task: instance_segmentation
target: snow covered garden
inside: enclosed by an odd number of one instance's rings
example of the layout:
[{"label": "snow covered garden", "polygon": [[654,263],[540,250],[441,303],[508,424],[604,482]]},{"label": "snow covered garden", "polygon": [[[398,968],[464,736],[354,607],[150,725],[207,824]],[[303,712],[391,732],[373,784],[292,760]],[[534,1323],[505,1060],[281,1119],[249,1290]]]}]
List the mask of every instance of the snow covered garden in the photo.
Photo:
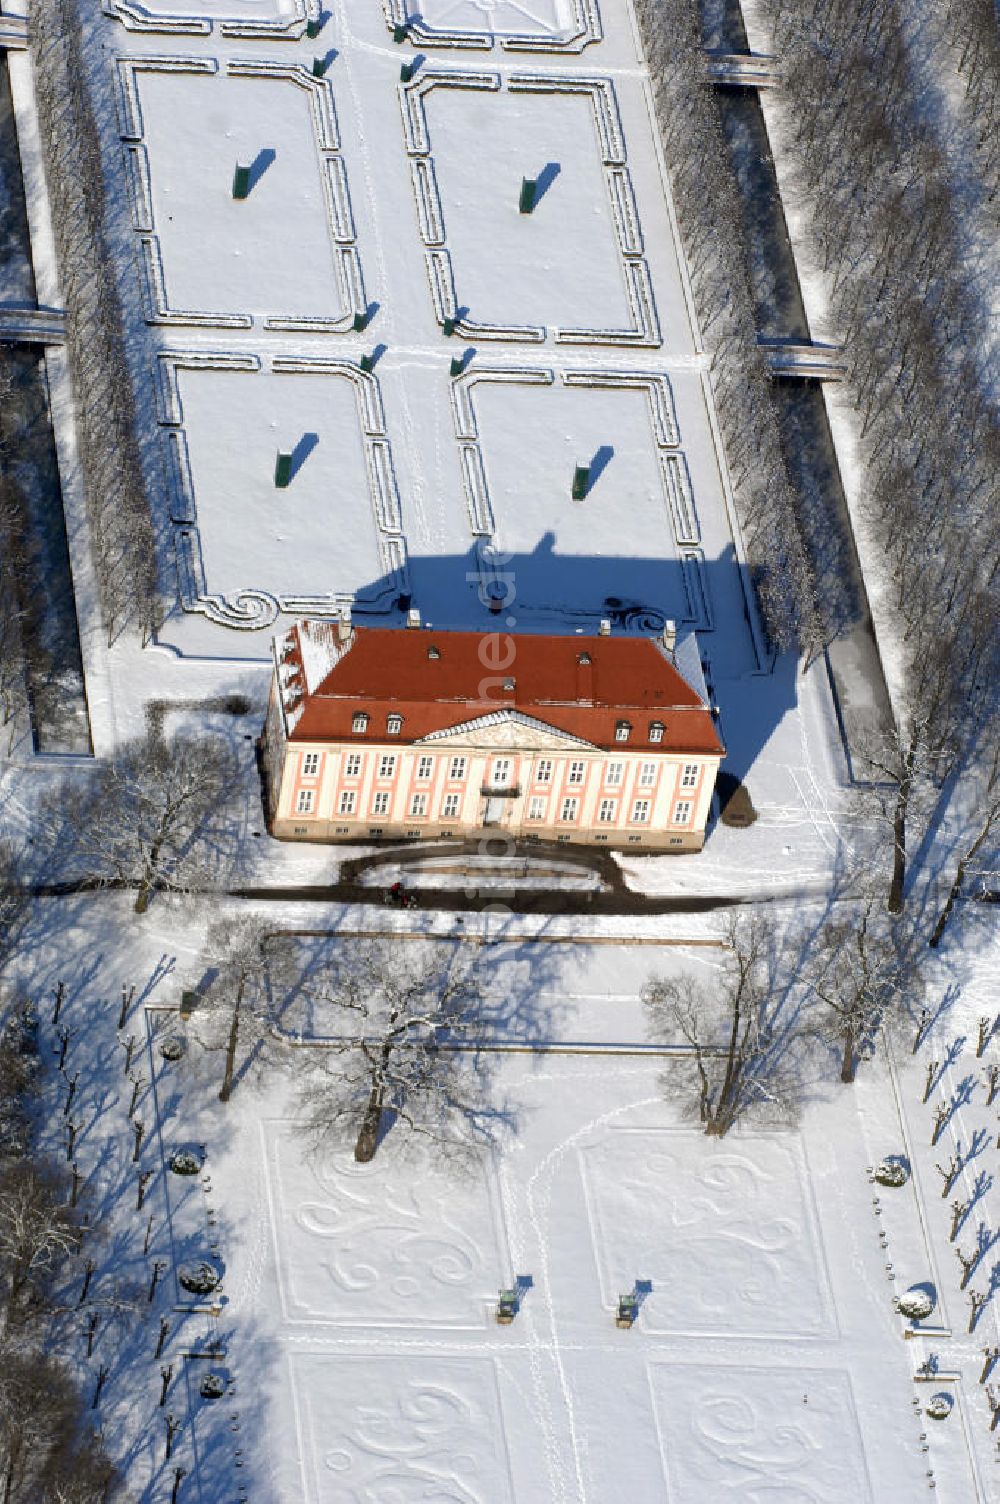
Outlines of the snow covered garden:
[{"label": "snow covered garden", "polygon": [[[71,755],[33,755],[12,571],[36,567],[23,539],[0,582],[0,682],[10,734],[0,773],[0,1489],[5,1504],[368,1504],[843,1503],[996,1498],[1000,1426],[1000,1017],[997,998],[996,427],[988,386],[991,303],[990,0],[916,6],[911,31],[888,0],[833,8],[801,0],[426,0],[417,15],[401,0],[43,0],[2,17],[33,264],[13,312],[58,325],[58,343],[40,345],[83,659]],[[268,690],[270,636],[294,618],[350,610],[358,623],[533,632],[694,632],[728,757],[706,849],[685,859],[480,852],[286,848],[265,834],[253,748]],[[749,63],[762,70],[762,131],[775,188],[803,321],[841,386],[825,398],[847,496],[836,520],[799,477],[774,399],[776,358],[793,359],[758,319],[760,294],[717,100],[720,73]],[[847,648],[830,625],[842,564],[870,596]],[[865,155],[865,181],[842,171],[841,132]],[[16,489],[6,488],[0,532],[17,533]]]}]

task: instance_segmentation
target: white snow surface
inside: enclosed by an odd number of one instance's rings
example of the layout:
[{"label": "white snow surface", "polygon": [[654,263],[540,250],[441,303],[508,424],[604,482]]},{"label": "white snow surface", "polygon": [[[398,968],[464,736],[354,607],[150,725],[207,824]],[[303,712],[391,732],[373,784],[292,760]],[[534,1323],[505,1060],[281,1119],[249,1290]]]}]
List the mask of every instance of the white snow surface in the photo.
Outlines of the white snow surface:
[{"label": "white snow surface", "polygon": [[[671,1060],[649,1048],[636,995],[651,972],[719,964],[712,935],[672,919],[652,945],[504,941],[484,947],[479,970],[517,1038],[516,1016],[535,1018],[533,1051],[495,1055],[495,1096],[511,1113],[506,1137],[462,1169],[395,1127],[368,1167],[355,1164],[348,1144],[310,1158],[295,1131],[294,1066],[282,1075],[241,1072],[230,1104],[217,1102],[222,1051],[201,1049],[197,1010],[187,1025],[175,1014],[183,988],[200,980],[204,915],[162,900],[140,923],[117,896],[97,895],[66,909],[45,906],[50,933],[27,962],[49,1043],[47,985],[69,977],[70,1072],[77,1071],[86,1131],[77,1146],[87,1205],[103,1207],[95,1299],[133,1285],[139,1303],[101,1402],[99,1419],[138,1499],[158,1502],[181,1464],[187,1498],[213,1504],[245,1497],[274,1504],[447,1504],[756,1501],[893,1504],[902,1499],[990,1500],[994,1449],[980,1375],[983,1347],[999,1340],[991,1304],[971,1335],[935,1163],[994,1127],[979,1083],[934,1150],[928,1147],[932,1112],[966,1074],[976,1079],[977,977],[963,974],[960,1002],[942,1017],[916,1056],[898,1039],[894,1064],[863,1065],[855,1089],[817,1080],[799,1126],[779,1131],[749,1124],[714,1142],[664,1101],[658,1079]],[[120,1040],[137,1039],[131,1068],[147,1133],[139,1166],[132,1166],[122,1043],[114,1042],[119,979],[137,983],[137,998]],[[172,1323],[163,1359],[173,1363],[169,1408],[180,1425],[174,1458],[163,1463],[159,1365],[151,1357],[161,1316]],[[175,1283],[179,1264],[210,1257],[224,1275],[214,1298],[198,1302]],[[867,1170],[888,1154],[906,1154],[914,1174],[898,1191],[871,1184]],[[915,1286],[931,1288],[936,1308],[922,1324],[898,1316],[892,1300]],[[957,1242],[963,1248],[999,1211],[988,1176]],[[165,1169],[170,1152],[190,1146],[205,1156],[201,1175],[188,1180]],[[512,1326],[495,1323],[497,1291],[518,1286],[521,1306]],[[631,1331],[614,1326],[618,1297],[636,1289],[641,1309]],[[210,1369],[230,1384],[224,1400],[202,1401],[197,1384]],[[981,1147],[954,1192],[967,1198],[992,1152]],[[188,1055],[168,1065],[158,1048],[167,1033],[187,1038]],[[927,1104],[920,1100],[930,1059],[946,1062]],[[409,945],[469,945],[476,933],[431,940],[414,933]],[[940,1392],[953,1400],[946,1420],[931,1420],[925,1406]],[[134,1176],[153,1171],[143,1211],[134,1210]],[[325,1028],[320,1016],[306,1021],[296,1056]],[[330,912],[332,925],[353,933],[358,915]],[[152,1302],[145,1295],[154,1259],[163,1264]],[[294,923],[296,910],[268,905],[271,919]],[[988,1284],[989,1255],[972,1285]]]}]

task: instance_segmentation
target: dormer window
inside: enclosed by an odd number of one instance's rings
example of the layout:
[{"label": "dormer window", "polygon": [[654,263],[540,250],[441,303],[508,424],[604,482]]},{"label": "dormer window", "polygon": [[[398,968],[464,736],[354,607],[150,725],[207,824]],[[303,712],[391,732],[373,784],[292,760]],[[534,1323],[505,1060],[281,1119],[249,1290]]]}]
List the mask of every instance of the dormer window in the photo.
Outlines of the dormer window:
[{"label": "dormer window", "polygon": [[395,737],[400,734],[403,722],[403,718],[400,714],[395,713],[388,715],[386,724],[387,734]]},{"label": "dormer window", "polygon": [[664,724],[660,721],[652,721],[649,727],[649,739],[650,743],[658,743],[662,741],[664,733]]},{"label": "dormer window", "polygon": [[619,742],[625,742],[629,740],[632,728],[631,722],[625,720],[617,720],[615,728],[615,739]]},{"label": "dormer window", "polygon": [[352,719],[352,733],[357,734],[364,734],[367,730],[369,722],[369,715],[364,712],[355,712]]}]

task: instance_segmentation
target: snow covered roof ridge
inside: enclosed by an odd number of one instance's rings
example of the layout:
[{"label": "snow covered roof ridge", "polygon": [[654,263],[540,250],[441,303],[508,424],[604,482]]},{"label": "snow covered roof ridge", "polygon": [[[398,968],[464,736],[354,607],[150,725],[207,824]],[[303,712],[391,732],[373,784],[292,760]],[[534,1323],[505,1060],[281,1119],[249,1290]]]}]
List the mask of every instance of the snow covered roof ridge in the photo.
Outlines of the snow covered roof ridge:
[{"label": "snow covered roof ridge", "polygon": [[305,679],[305,689],[308,694],[314,693],[355,643],[354,629],[340,620],[334,621],[306,619],[299,622],[293,630],[297,632],[299,655]]},{"label": "snow covered roof ridge", "polygon": [[355,635],[348,618],[335,621],[304,619],[273,640],[272,648],[282,707],[288,733],[292,731],[301,717],[306,702],[354,645]]}]

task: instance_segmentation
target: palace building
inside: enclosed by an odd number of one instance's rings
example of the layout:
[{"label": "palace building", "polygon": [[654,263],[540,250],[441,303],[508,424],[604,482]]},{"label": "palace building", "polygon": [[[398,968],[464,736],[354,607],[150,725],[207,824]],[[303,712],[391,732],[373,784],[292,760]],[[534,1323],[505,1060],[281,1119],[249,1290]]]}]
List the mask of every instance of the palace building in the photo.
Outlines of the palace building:
[{"label": "palace building", "polygon": [[422,627],[414,610],[409,627],[379,628],[325,621],[302,621],[274,641],[274,677],[261,747],[270,831],[277,838],[326,842],[457,838],[503,834],[522,841],[568,842],[681,853],[701,849],[723,747],[707,695],[694,634],[678,638],[671,622],[660,638],[613,634],[605,621],[597,636],[454,631]]}]

